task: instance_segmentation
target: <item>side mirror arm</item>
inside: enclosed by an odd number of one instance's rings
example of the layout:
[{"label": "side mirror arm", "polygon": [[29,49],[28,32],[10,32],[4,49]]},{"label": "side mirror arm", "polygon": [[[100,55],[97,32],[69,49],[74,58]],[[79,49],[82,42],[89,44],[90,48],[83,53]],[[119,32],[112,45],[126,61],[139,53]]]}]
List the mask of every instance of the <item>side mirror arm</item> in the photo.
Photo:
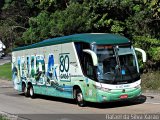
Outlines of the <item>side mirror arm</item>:
[{"label": "side mirror arm", "polygon": [[135,50],[142,53],[142,58],[143,62],[146,62],[147,58],[147,56],[145,51],[139,48],[135,48]]},{"label": "side mirror arm", "polygon": [[84,49],[83,52],[90,54],[92,58],[93,64],[94,66],[98,66],[98,59],[96,53],[95,55],[95,51],[94,53],[93,51],[88,49]]}]

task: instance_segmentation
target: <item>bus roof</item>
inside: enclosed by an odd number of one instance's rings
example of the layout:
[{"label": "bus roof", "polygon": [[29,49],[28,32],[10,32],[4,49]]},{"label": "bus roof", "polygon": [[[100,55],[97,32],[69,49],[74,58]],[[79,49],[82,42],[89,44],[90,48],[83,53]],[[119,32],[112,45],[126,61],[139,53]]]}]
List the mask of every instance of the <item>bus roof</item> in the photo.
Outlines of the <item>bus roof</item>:
[{"label": "bus roof", "polygon": [[45,40],[42,41],[34,44],[22,47],[19,47],[12,50],[15,51],[16,51],[28,49],[40,47],[52,45],[65,43],[74,42],[78,42],[93,43],[93,42],[97,44],[98,45],[109,44],[107,45],[122,44],[130,43],[130,40],[122,36],[117,34],[103,33],[84,33],[82,34],[77,34],[66,36],[54,38],[49,39]]}]

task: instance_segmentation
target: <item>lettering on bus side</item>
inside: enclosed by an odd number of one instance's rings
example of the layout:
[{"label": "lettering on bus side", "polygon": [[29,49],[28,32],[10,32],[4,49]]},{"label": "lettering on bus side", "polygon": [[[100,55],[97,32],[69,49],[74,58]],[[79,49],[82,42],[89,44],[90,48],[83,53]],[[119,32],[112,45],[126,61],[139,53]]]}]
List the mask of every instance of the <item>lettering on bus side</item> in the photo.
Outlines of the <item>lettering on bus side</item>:
[{"label": "lettering on bus side", "polygon": [[70,81],[70,75],[69,72],[70,66],[69,62],[70,64],[69,53],[62,53],[60,54],[59,55],[59,65],[60,63],[59,67],[60,75],[60,80],[63,81]]}]

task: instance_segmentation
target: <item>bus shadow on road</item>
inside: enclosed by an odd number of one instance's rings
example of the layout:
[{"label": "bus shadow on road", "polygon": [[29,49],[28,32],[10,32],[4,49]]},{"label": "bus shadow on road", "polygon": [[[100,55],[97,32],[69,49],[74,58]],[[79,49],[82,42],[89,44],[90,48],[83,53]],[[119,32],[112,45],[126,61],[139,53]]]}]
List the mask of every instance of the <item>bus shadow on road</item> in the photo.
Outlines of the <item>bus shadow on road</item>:
[{"label": "bus shadow on road", "polygon": [[[115,108],[120,107],[131,106],[135,105],[142,104],[146,101],[147,97],[143,95],[142,95],[136,99],[132,100],[128,100],[118,101],[113,102],[97,103],[87,102],[86,107],[97,108],[101,109],[110,108]],[[33,99],[42,99],[52,101],[60,102],[70,104],[77,105],[75,100],[71,99],[62,98],[58,97],[54,97],[42,95],[35,95],[37,96]],[[22,93],[21,95],[23,95]]]},{"label": "bus shadow on road", "polygon": [[[41,95],[37,94],[39,95],[35,94],[37,95],[32,99],[40,99],[52,101],[59,102],[72,104],[76,104],[76,101],[72,99],[63,98],[59,97],[49,96],[45,95]],[[22,93],[21,95],[23,95]]]},{"label": "bus shadow on road", "polygon": [[102,109],[109,108],[115,108],[120,107],[131,106],[135,105],[142,104],[146,101],[147,97],[143,95],[142,95],[137,98],[133,100],[129,100],[117,101],[112,102],[98,103],[87,103],[88,107],[98,108]]}]

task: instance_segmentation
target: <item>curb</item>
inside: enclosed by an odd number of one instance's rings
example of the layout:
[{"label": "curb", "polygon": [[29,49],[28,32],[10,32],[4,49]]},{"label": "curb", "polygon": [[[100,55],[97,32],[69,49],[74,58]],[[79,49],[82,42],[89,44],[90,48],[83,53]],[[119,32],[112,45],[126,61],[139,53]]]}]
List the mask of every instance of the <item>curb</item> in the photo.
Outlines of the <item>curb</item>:
[{"label": "curb", "polygon": [[3,63],[0,63],[0,66],[6,64],[6,63],[10,63],[12,61],[7,61]]},{"label": "curb", "polygon": [[0,115],[6,119],[11,120],[18,120],[18,116],[4,112],[0,112]]},{"label": "curb", "polygon": [[1,112],[0,110],[0,115],[6,119],[9,120],[29,120],[29,119],[21,117],[17,115],[5,112]]}]

